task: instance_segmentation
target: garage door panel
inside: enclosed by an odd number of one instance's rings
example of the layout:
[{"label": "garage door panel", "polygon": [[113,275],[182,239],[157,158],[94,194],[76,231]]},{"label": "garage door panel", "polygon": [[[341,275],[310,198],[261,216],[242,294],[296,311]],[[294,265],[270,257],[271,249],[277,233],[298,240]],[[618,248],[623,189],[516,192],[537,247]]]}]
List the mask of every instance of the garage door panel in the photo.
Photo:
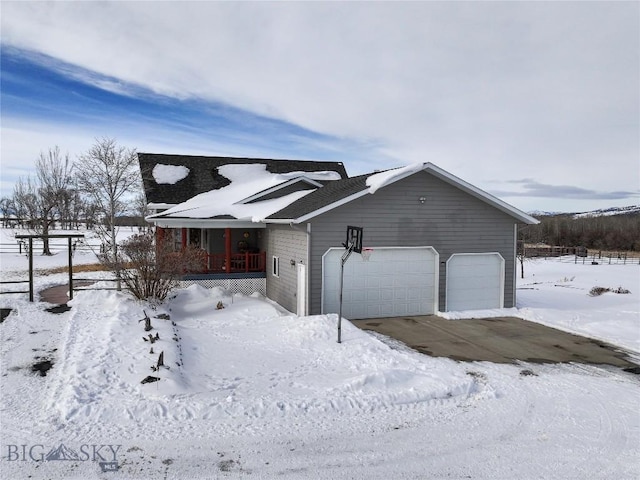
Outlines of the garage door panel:
[{"label": "garage door panel", "polygon": [[[368,261],[363,261],[360,255],[352,254],[345,266],[343,301],[343,315],[347,318],[371,318],[404,315],[417,315],[434,313],[436,309],[437,295],[437,276],[438,254],[432,247],[379,247],[374,249]],[[323,293],[322,312],[327,313],[338,312],[339,306],[340,258],[345,250],[336,248],[327,251],[323,257]]]},{"label": "garage door panel", "polygon": [[343,293],[343,298],[348,299],[349,302],[362,302],[366,301],[366,290],[353,290]]},{"label": "garage door panel", "polygon": [[393,291],[388,289],[384,289],[383,291],[382,289],[382,295],[381,299],[386,303],[392,302],[393,298]]},{"label": "garage door panel", "polygon": [[403,288],[395,288],[394,291],[394,300],[405,300],[407,297],[407,293],[405,289]]},{"label": "garage door panel", "polygon": [[496,287],[490,283],[491,279],[496,278],[496,274],[492,273],[491,275],[458,277],[450,279],[450,289],[458,291],[468,289],[468,290],[479,289],[491,288],[492,286]]},{"label": "garage door panel", "polygon": [[410,300],[419,300],[423,295],[422,289],[414,288],[408,289],[406,297]]},{"label": "garage door panel", "polygon": [[479,289],[474,289],[472,290],[464,290],[460,292],[460,297],[458,302],[474,302],[480,305],[491,305],[493,306],[483,307],[484,308],[500,308],[495,306],[496,304],[486,303],[490,300],[497,303],[500,290],[498,289],[491,289],[490,291]]},{"label": "garage door panel", "polygon": [[406,304],[402,304],[395,306],[395,307],[392,312],[393,317],[394,316],[404,316],[408,315],[408,309]]},{"label": "garage door panel", "polygon": [[418,310],[422,308],[423,308],[424,305],[420,302],[416,302],[408,304],[408,308],[412,311]]},{"label": "garage door panel", "polygon": [[375,276],[366,276],[365,279],[365,288],[370,289],[379,289],[380,287],[380,281],[379,277]]},{"label": "garage door panel", "polygon": [[[389,317],[394,316],[393,306],[389,304],[385,305],[384,304],[380,310],[380,316],[383,317]],[[376,317],[371,317],[374,318]]]},{"label": "garage door panel", "polygon": [[446,293],[447,311],[471,310],[502,308],[504,293],[504,259],[500,254],[493,252],[489,253],[459,254],[452,255],[447,262]]},{"label": "garage door panel", "polygon": [[392,276],[386,275],[380,277],[380,287],[384,287],[386,289],[393,289],[394,285],[394,277]]},{"label": "garage door panel", "polygon": [[370,303],[374,303],[379,304],[382,300],[381,296],[382,297],[381,293],[379,289],[367,289],[366,294],[366,300]]}]

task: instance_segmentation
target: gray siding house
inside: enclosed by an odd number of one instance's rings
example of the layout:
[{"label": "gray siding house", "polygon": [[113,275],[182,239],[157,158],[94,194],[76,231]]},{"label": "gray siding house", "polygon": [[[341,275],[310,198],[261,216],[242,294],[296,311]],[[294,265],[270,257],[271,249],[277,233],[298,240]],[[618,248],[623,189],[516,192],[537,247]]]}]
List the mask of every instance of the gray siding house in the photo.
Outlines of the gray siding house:
[{"label": "gray siding house", "polygon": [[[260,217],[244,218],[230,205],[226,214],[207,217],[206,202],[172,203],[163,198],[163,207],[174,205],[166,210],[158,209],[148,220],[160,228],[180,229],[182,245],[199,236],[203,247],[211,257],[201,273],[189,276],[187,280],[239,290],[258,290],[290,311],[302,315],[338,312],[340,259],[345,250],[346,228],[350,225],[363,227],[363,253],[353,253],[344,265],[343,315],[349,319],[431,314],[441,311],[507,308],[515,305],[515,262],[517,225],[538,223],[534,218],[430,163],[421,164],[349,178],[342,165],[331,162],[306,162],[242,159],[248,165],[276,163],[281,172],[294,173],[269,180],[264,189],[249,193],[240,200],[250,209],[262,212]],[[213,237],[219,237],[223,228],[227,252],[223,255],[211,251]],[[203,165],[207,158],[215,158],[217,176],[225,162],[221,157],[199,157]],[[250,247],[258,260],[252,260],[247,252],[228,252],[236,247]],[[221,189],[214,189],[210,199],[228,200]],[[148,169],[154,161],[166,160],[145,153]]]}]

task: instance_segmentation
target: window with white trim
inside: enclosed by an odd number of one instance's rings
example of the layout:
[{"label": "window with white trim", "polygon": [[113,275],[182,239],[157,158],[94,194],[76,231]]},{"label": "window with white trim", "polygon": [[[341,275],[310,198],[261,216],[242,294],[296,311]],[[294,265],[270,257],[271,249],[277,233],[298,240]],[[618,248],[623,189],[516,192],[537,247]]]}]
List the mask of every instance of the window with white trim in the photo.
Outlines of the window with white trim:
[{"label": "window with white trim", "polygon": [[273,256],[272,259],[272,275],[276,277],[279,277],[279,257],[275,256]]}]

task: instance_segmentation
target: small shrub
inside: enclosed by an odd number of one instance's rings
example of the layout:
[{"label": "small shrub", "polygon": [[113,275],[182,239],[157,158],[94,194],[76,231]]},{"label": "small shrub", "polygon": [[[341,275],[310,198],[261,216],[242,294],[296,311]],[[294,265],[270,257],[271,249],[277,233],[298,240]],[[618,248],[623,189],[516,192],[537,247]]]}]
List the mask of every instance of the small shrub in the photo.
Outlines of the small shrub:
[{"label": "small shrub", "polygon": [[162,301],[166,298],[168,294],[177,284],[178,278],[185,273],[202,269],[207,253],[195,247],[188,246],[180,252],[172,252],[167,242],[163,245],[156,245],[152,234],[140,234],[131,237],[123,242],[116,258],[109,254],[102,255],[101,261],[111,269],[120,273],[120,278],[130,292],[138,299],[152,299]]},{"label": "small shrub", "polygon": [[598,296],[604,294],[602,293],[611,292],[618,294],[628,294],[632,293],[628,290],[622,287],[618,287],[617,289],[613,289],[604,287],[597,287],[597,286],[592,288],[589,292],[590,297],[591,296]]},{"label": "small shrub", "polygon": [[593,287],[589,292],[589,296],[598,296],[611,291],[611,289],[610,288],[595,286],[597,287]]}]

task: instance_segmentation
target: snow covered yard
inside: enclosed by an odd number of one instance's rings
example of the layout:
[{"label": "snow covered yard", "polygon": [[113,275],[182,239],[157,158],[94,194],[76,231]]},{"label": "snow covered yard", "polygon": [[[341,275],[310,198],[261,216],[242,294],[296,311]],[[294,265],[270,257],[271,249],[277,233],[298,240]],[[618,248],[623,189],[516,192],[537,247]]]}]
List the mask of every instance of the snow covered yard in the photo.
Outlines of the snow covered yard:
[{"label": "snow covered yard", "polygon": [[[389,478],[636,478],[640,475],[640,384],[638,376],[613,368],[577,365],[499,365],[481,362],[465,363],[422,355],[343,323],[343,344],[336,344],[336,316],[295,317],[264,298],[240,296],[194,286],[176,292],[170,300],[154,309],[115,291],[78,292],[70,311],[57,316],[43,311],[43,303],[30,304],[20,295],[2,295],[1,303],[16,310],[1,325],[1,431],[0,478]],[[526,277],[520,284],[518,308],[498,311],[598,337],[640,353],[638,266],[583,266],[552,259],[525,265]],[[589,297],[589,289],[595,286],[627,288],[631,293]],[[54,364],[45,377],[31,371],[32,364],[47,358]],[[65,282],[65,274],[38,278],[38,287]],[[120,469],[103,473],[100,464],[114,460]],[[152,331],[144,331],[143,309],[151,316]],[[159,382],[140,384],[147,375],[160,377]],[[164,352],[164,366],[154,371],[160,352]],[[151,345],[147,335],[160,338]],[[52,452],[52,460],[39,460]]]},{"label": "snow covered yard", "polygon": [[[573,257],[563,257],[556,260],[537,260],[525,265],[526,278],[519,281],[518,299],[519,315],[523,318],[561,329],[606,341],[630,350],[640,355],[640,265],[602,264],[595,265],[575,263]],[[593,287],[603,287],[613,290],[600,295],[588,295]],[[614,293],[617,288],[630,293]]]}]

